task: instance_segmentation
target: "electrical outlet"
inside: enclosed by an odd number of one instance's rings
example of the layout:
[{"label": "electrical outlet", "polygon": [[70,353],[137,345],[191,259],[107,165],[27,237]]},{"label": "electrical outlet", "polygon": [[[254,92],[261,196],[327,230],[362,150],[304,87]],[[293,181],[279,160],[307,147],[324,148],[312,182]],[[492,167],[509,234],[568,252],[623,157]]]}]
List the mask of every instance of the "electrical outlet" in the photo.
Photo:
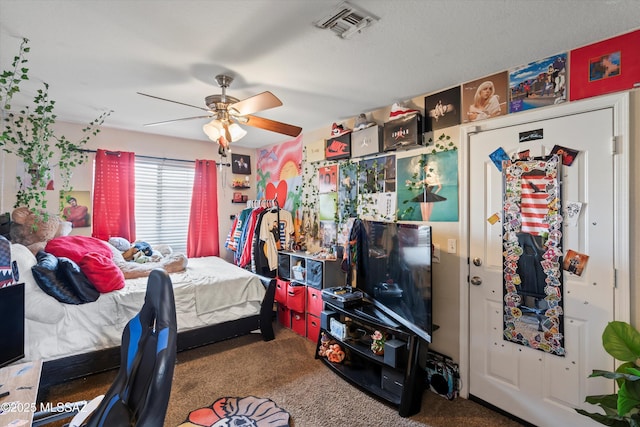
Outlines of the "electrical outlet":
[{"label": "electrical outlet", "polygon": [[457,251],[457,243],[456,239],[448,239],[447,251],[448,253],[455,254]]}]

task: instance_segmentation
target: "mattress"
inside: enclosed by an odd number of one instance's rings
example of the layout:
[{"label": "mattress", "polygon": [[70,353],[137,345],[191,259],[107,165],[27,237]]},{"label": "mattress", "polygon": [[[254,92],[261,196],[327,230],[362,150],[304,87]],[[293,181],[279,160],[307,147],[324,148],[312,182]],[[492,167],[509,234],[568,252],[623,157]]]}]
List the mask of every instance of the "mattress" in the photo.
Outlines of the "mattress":
[{"label": "mattress", "polygon": [[[78,305],[63,304],[43,292],[34,281],[30,268],[36,261],[34,256],[25,248],[20,245],[12,245],[12,258],[18,260],[21,277],[19,281],[25,283],[26,302],[25,313],[25,361],[40,359],[47,360],[103,349],[120,345],[122,331],[127,322],[137,314],[143,303],[146,290],[147,278],[127,279],[124,289],[103,294],[95,302]],[[257,276],[218,257],[189,258],[187,269],[183,272],[169,274],[173,284],[176,306],[178,332],[234,320],[259,314],[262,300],[265,294],[265,288]]]}]

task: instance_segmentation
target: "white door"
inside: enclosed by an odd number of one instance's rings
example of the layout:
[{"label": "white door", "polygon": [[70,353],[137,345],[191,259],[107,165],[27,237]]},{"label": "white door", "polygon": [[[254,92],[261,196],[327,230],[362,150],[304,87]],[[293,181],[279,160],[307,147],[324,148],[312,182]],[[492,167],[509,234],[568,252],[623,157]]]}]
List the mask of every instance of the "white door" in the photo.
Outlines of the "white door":
[{"label": "white door", "polygon": [[[588,377],[593,369],[614,369],[614,361],[602,350],[601,335],[608,321],[614,320],[614,156],[612,152],[613,124],[613,107],[596,110],[480,132],[469,136],[470,192],[469,209],[470,213],[469,274],[475,284],[469,284],[469,369],[469,391],[471,395],[539,426],[589,426],[598,424],[575,412],[574,408],[581,407],[593,412],[595,407],[583,403],[586,395],[613,393],[613,381]],[[582,202],[582,210],[575,225],[565,220],[562,227],[564,254],[570,249],[589,256],[586,266],[580,276],[563,271],[564,339],[565,357],[554,355],[503,339],[503,267],[502,225],[500,220],[492,225],[488,220],[493,214],[502,212],[502,174],[489,158],[489,154],[501,146],[509,156],[529,148],[531,157],[549,154],[555,144],[580,151],[574,163],[561,169],[561,192],[563,207],[569,202]],[[543,138],[519,143],[521,136],[533,131],[542,134]]]}]

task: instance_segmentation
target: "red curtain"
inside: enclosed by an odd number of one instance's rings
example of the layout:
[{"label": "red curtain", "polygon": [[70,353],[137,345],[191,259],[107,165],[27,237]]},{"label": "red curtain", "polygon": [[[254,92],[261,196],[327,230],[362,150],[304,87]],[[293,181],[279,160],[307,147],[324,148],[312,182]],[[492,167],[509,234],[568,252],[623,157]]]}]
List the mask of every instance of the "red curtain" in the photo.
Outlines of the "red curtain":
[{"label": "red curtain", "polygon": [[189,258],[209,256],[219,256],[219,240],[218,217],[217,188],[217,175],[216,162],[212,160],[196,160],[196,166],[190,214],[187,244],[187,255]]},{"label": "red curtain", "polygon": [[106,241],[111,237],[121,237],[131,241],[135,241],[135,154],[131,152],[116,152],[104,150],[97,150],[95,165],[95,173],[93,203],[93,225],[92,236]]}]

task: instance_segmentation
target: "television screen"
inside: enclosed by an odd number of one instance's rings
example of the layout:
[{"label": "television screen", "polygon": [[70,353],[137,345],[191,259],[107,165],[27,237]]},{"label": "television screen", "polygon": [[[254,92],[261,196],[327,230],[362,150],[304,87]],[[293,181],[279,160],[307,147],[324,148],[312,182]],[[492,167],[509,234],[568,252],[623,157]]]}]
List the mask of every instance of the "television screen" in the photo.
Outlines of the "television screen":
[{"label": "television screen", "polygon": [[24,304],[25,300],[24,283],[11,285],[0,288],[0,313],[2,313],[2,323],[0,326],[0,335],[2,338],[2,343],[0,346],[0,367],[11,363],[24,357],[24,335],[25,313]]},{"label": "television screen", "polygon": [[364,226],[367,234],[368,256],[364,261],[364,277],[358,276],[356,284],[359,289],[366,293],[375,306],[398,323],[402,324],[427,341],[431,343],[432,325],[432,250],[431,227],[427,225],[405,224],[371,221],[365,221]]}]

